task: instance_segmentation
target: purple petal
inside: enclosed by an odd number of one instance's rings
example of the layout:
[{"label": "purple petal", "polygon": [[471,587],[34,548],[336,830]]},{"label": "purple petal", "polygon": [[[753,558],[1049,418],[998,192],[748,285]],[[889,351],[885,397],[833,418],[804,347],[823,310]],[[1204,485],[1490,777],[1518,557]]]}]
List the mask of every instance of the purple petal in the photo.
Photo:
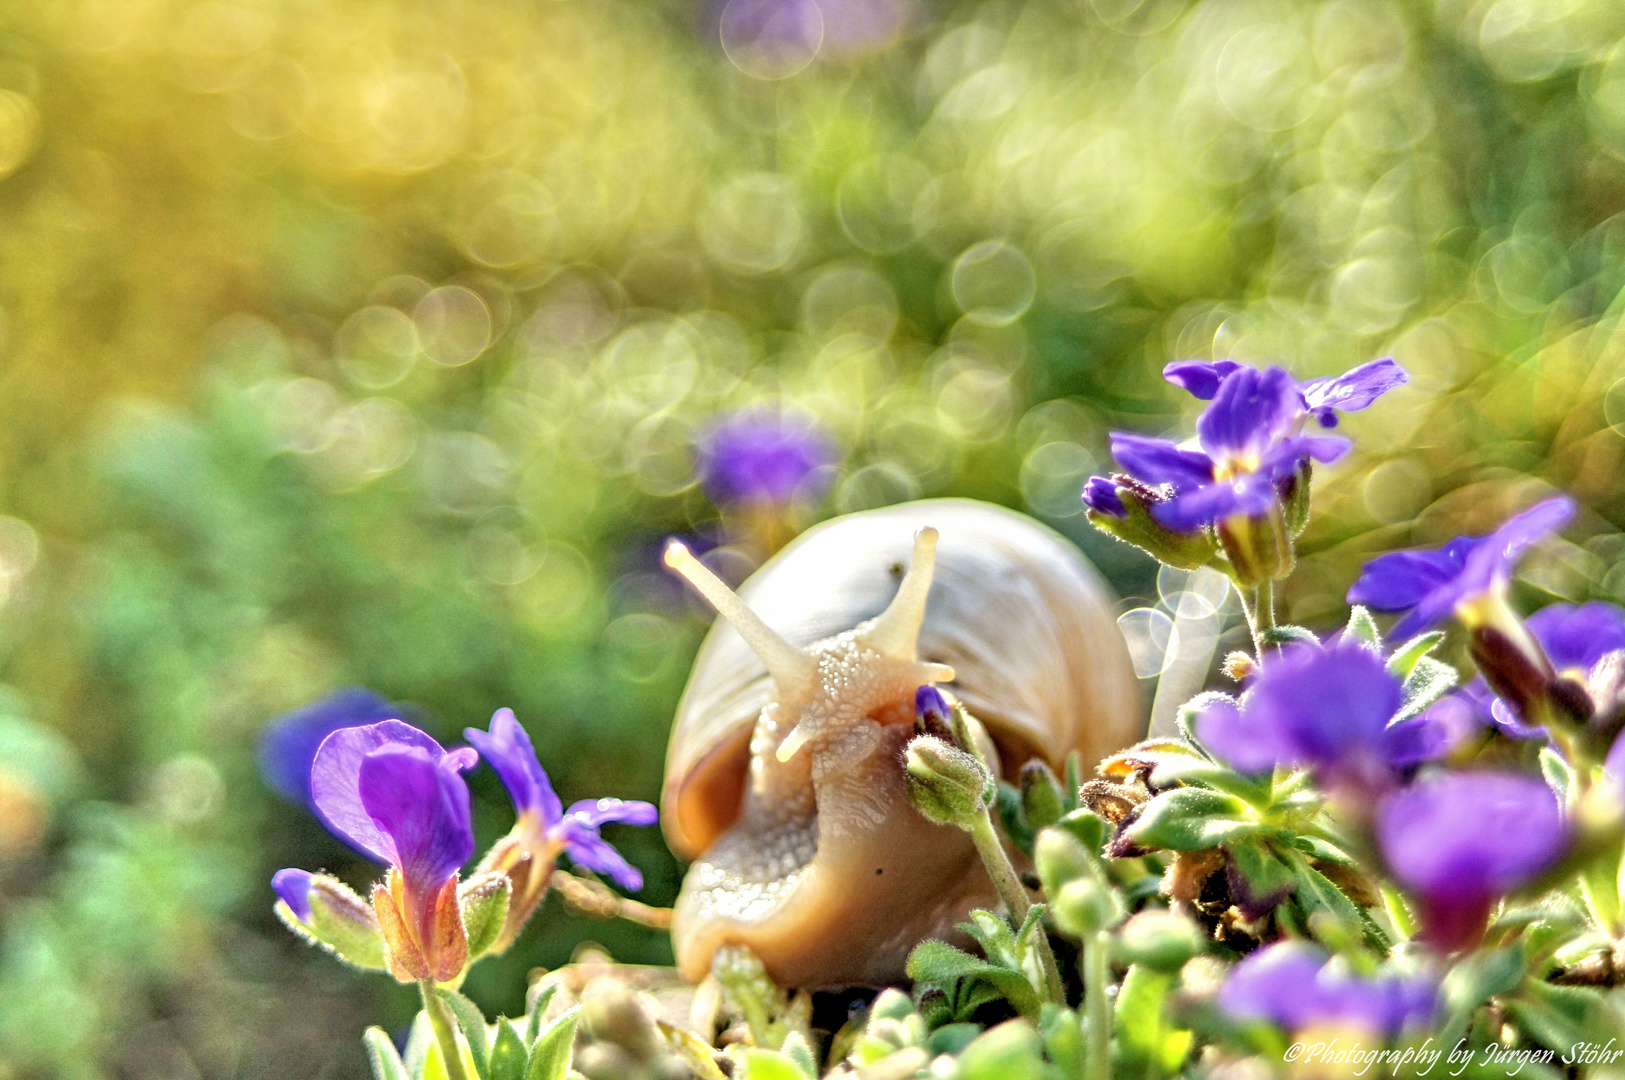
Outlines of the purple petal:
[{"label": "purple petal", "polygon": [[1199,400],[1212,400],[1224,379],[1242,366],[1234,361],[1222,360],[1217,362],[1187,361],[1168,363],[1163,370],[1163,375],[1166,380],[1184,389]]},{"label": "purple petal", "polygon": [[1222,760],[1242,772],[1257,773],[1268,771],[1280,760],[1290,756],[1291,748],[1279,732],[1259,723],[1257,719],[1230,702],[1219,702],[1206,709],[1196,720],[1195,732],[1199,741]]},{"label": "purple petal", "polygon": [[310,773],[316,753],[325,738],[335,730],[364,725],[401,716],[399,707],[372,691],[356,686],[336,690],[313,704],[278,717],[267,724],[260,738],[258,758],[261,774],[272,788],[285,799],[308,806],[311,802]]},{"label": "purple petal", "polygon": [[950,713],[949,705],[940,690],[934,686],[927,684],[919,687],[915,694],[916,716],[922,720],[932,716],[941,723],[946,724]]},{"label": "purple petal", "polygon": [[1408,373],[1391,358],[1384,358],[1358,366],[1339,377],[1316,379],[1302,384],[1301,389],[1306,406],[1312,410],[1333,409],[1341,411],[1359,411],[1369,406],[1379,397],[1390,390],[1409,381]]},{"label": "purple petal", "polygon": [[1586,674],[1605,654],[1625,648],[1625,610],[1604,601],[1592,601],[1578,606],[1564,603],[1551,604],[1530,616],[1525,623],[1558,671],[1574,669]]},{"label": "purple petal", "polygon": [[444,755],[437,757],[423,748],[396,744],[370,752],[361,763],[359,788],[363,805],[393,849],[391,863],[401,870],[409,896],[429,898],[466,863],[473,853],[474,840],[470,820],[470,798],[465,782]]},{"label": "purple petal", "polygon": [[422,750],[435,761],[445,753],[435,740],[415,727],[397,720],[387,720],[366,726],[345,728],[332,733],[323,741],[315,756],[311,774],[312,801],[315,811],[331,831],[379,863],[393,862],[393,844],[365,808],[360,791],[361,766],[368,754],[388,746],[414,747]]},{"label": "purple petal", "polygon": [[518,722],[511,709],[502,708],[493,715],[488,733],[470,727],[463,734],[497,772],[508,792],[518,814],[537,812],[545,828],[558,823],[562,814],[562,804],[539,762],[528,734]]},{"label": "purple petal", "polygon": [[1127,511],[1117,492],[1118,485],[1107,477],[1092,476],[1086,483],[1081,496],[1086,507],[1094,512],[1117,518],[1126,518]]},{"label": "purple petal", "polygon": [[1113,431],[1111,435],[1111,453],[1122,468],[1135,478],[1154,485],[1171,484],[1176,490],[1210,483],[1213,478],[1213,462],[1207,455],[1199,451],[1179,449],[1172,441]]},{"label": "purple petal", "polygon": [[1307,436],[1294,441],[1303,454],[1323,463],[1330,463],[1340,459],[1353,447],[1350,439],[1334,436]]},{"label": "purple petal", "polygon": [[1265,1020],[1293,1030],[1322,1018],[1328,1010],[1328,1002],[1320,989],[1318,977],[1327,960],[1326,954],[1317,948],[1298,941],[1285,941],[1255,951],[1233,967],[1219,992],[1217,1000],[1223,1011],[1240,1020]]},{"label": "purple petal", "polygon": [[272,878],[272,887],[277,895],[288,907],[300,922],[307,923],[311,920],[309,897],[313,876],[310,872],[295,868],[287,868],[277,872]]},{"label": "purple petal", "polygon": [[1269,476],[1262,474],[1244,474],[1232,480],[1214,483],[1178,494],[1170,500],[1153,506],[1152,515],[1160,524],[1174,531],[1187,532],[1234,515],[1261,516],[1268,514],[1278,502],[1279,495]]},{"label": "purple petal", "polygon": [[1197,421],[1196,427],[1202,449],[1213,459],[1261,457],[1274,441],[1289,434],[1297,422],[1301,406],[1295,383],[1284,369],[1272,367],[1263,372],[1242,366],[1223,381],[1211,404]]},{"label": "purple petal", "polygon": [[1448,550],[1435,551],[1402,551],[1381,556],[1365,564],[1360,577],[1349,590],[1346,601],[1351,604],[1361,604],[1378,611],[1396,611],[1415,606],[1430,592],[1450,582],[1461,572],[1461,559]]},{"label": "purple petal", "polygon": [[1481,543],[1475,546],[1465,555],[1462,576],[1475,592],[1509,576],[1512,567],[1530,547],[1561,529],[1572,519],[1577,505],[1564,495],[1541,502],[1507,521]]},{"label": "purple petal", "polygon": [[1397,768],[1406,768],[1443,758],[1455,747],[1480,729],[1476,711],[1471,701],[1461,694],[1451,694],[1432,705],[1420,715],[1389,725],[1383,735],[1383,752],[1389,763]]},{"label": "purple petal", "polygon": [[1604,762],[1604,769],[1614,780],[1616,784],[1625,786],[1625,733],[1616,738]]},{"label": "purple petal", "polygon": [[1563,853],[1569,835],[1554,793],[1541,779],[1513,774],[1478,772],[1445,774],[1387,796],[1377,810],[1377,832],[1383,854],[1398,881],[1438,905],[1467,907],[1504,894],[1534,879]]},{"label": "purple petal", "polygon": [[595,800],[584,800],[573,803],[564,815],[566,819],[596,829],[607,823],[622,823],[637,826],[652,826],[658,821],[658,809],[648,802],[610,798],[602,798]]},{"label": "purple petal", "polygon": [[561,827],[565,850],[575,862],[595,872],[609,877],[624,888],[635,891],[641,889],[643,881],[641,873],[624,859],[611,845],[590,828],[578,824],[567,817]]},{"label": "purple petal", "polygon": [[1288,647],[1269,663],[1254,684],[1244,708],[1252,723],[1276,733],[1275,740],[1286,747],[1290,764],[1311,764],[1333,770],[1364,774],[1374,763],[1386,761],[1382,748],[1388,723],[1403,701],[1403,690],[1398,680],[1387,671],[1382,659],[1357,642],[1340,642],[1323,649],[1305,643]]}]

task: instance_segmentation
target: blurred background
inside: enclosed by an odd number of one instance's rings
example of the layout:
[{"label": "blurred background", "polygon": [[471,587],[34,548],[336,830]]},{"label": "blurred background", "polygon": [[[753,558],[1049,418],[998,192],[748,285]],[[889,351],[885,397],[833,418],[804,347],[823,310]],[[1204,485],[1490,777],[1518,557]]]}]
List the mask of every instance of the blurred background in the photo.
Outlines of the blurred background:
[{"label": "blurred background", "polygon": [[[363,1024],[404,1025],[413,995],[301,947],[272,918],[268,876],[280,866],[328,867],[359,886],[376,873],[261,777],[255,749],[266,722],[344,685],[375,688],[444,740],[513,706],[564,797],[656,797],[667,725],[707,618],[657,568],[663,538],[689,535],[736,581],[778,541],[819,518],[923,496],[961,493],[1022,508],[1077,540],[1115,584],[1148,693],[1170,650],[1171,614],[1214,620],[1200,656],[1224,649],[1222,594],[1176,581],[1086,526],[1077,492],[1105,460],[1106,430],[1187,431],[1195,404],[1158,377],[1167,360],[1230,357],[1318,376],[1394,354],[1413,382],[1347,423],[1360,453],[1317,477],[1317,508],[1285,614],[1319,628],[1336,623],[1355,567],[1374,552],[1487,528],[1549,486],[1572,490],[1586,508],[1569,538],[1527,566],[1523,597],[1625,597],[1625,339],[1618,335],[1625,248],[1625,9],[1617,0],[687,0],[53,0],[0,11],[0,836],[0,1078],[361,1077]],[[742,408],[816,432],[823,463],[789,494],[753,500],[701,473],[708,432]],[[577,918],[552,900],[512,954],[477,967],[467,989],[489,1012],[519,1010],[526,969],[561,964],[586,939],[636,963],[670,959],[659,932]],[[613,837],[647,875],[646,901],[669,904],[681,878],[655,829]],[[472,778],[482,844],[509,827],[507,799],[487,769]]]}]

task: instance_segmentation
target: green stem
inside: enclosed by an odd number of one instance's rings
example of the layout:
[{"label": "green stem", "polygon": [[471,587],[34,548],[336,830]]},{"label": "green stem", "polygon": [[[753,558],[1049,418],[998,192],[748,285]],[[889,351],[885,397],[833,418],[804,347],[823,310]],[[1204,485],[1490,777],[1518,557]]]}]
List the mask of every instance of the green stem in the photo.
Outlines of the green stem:
[{"label": "green stem", "polygon": [[1084,1080],[1110,1080],[1110,1003],[1107,996],[1109,978],[1108,961],[1109,939],[1105,932],[1098,932],[1084,938],[1081,964],[1084,983],[1084,1004],[1086,1031]]},{"label": "green stem", "polygon": [[448,1080],[469,1080],[462,1053],[457,1038],[455,1021],[449,1007],[436,991],[432,979],[419,980],[420,990],[431,1028],[441,1052]]},{"label": "green stem", "polygon": [[[974,818],[968,831],[987,870],[1018,929],[1026,922],[1032,905],[999,839],[987,809],[983,808]],[[1048,999],[1059,1006],[1066,1007],[1065,994],[1057,963],[1049,946],[1047,936],[1041,926],[1033,938],[1046,986]]]},{"label": "green stem", "polygon": [[1245,589],[1238,584],[1236,588],[1253,641],[1256,661],[1261,667],[1265,661],[1265,633],[1276,626],[1273,597],[1273,580],[1265,579],[1252,589]]}]

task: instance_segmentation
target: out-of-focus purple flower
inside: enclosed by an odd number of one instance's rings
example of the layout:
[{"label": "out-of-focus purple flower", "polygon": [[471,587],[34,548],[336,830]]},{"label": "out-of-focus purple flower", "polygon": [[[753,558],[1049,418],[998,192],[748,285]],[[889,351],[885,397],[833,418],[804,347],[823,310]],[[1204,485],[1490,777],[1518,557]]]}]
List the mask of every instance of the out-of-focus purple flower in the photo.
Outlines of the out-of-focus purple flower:
[{"label": "out-of-focus purple flower", "polygon": [[[1408,374],[1391,358],[1384,358],[1358,366],[1340,376],[1314,379],[1296,384],[1301,404],[1325,428],[1335,427],[1338,422],[1337,412],[1361,411],[1389,390],[1408,382]],[[1164,377],[1201,400],[1213,400],[1225,378],[1246,366],[1229,359],[1214,362],[1188,361],[1169,363],[1163,370]]]},{"label": "out-of-focus purple flower", "polygon": [[1514,565],[1531,546],[1561,529],[1572,517],[1576,508],[1572,500],[1561,496],[1545,500],[1507,521],[1492,534],[1479,538],[1457,538],[1438,550],[1391,553],[1368,562],[1347,597],[1349,604],[1362,604],[1380,611],[1412,610],[1393,627],[1393,635],[1403,638],[1420,633],[1439,623],[1465,603],[1506,587]]},{"label": "out-of-focus purple flower", "polygon": [[1614,780],[1617,786],[1625,787],[1625,733],[1617,736],[1604,761],[1604,769]]},{"label": "out-of-focus purple flower", "polygon": [[1278,486],[1293,476],[1305,458],[1328,463],[1342,456],[1351,446],[1346,438],[1301,435],[1304,413],[1296,384],[1284,369],[1273,367],[1263,372],[1241,366],[1221,380],[1211,405],[1196,422],[1200,450],[1183,449],[1171,441],[1123,433],[1112,433],[1112,454],[1128,474],[1148,484],[1171,486],[1173,498],[1152,508],[1153,517],[1170,529],[1187,531],[1234,516],[1257,517],[1270,513],[1280,502]]},{"label": "out-of-focus purple flower", "polygon": [[1127,518],[1127,511],[1117,492],[1118,486],[1110,477],[1091,476],[1082,491],[1082,500],[1088,510],[1117,518]]},{"label": "out-of-focus purple flower", "polygon": [[700,472],[705,486],[714,501],[780,504],[799,498],[816,498],[831,480],[837,451],[828,436],[807,417],[749,408],[721,419],[705,432],[698,442]]},{"label": "out-of-focus purple flower", "polygon": [[1384,746],[1388,762],[1399,770],[1441,759],[1480,729],[1475,705],[1464,693],[1456,692],[1442,698],[1417,716],[1391,724],[1385,733]]},{"label": "out-of-focus purple flower", "polygon": [[1480,939],[1492,907],[1500,897],[1532,881],[1562,855],[1570,836],[1553,790],[1541,779],[1515,774],[1477,772],[1444,774],[1385,796],[1377,811],[1376,830],[1382,853],[1396,879],[1419,900],[1423,939],[1446,952],[1472,947]]},{"label": "out-of-focus purple flower", "polygon": [[1387,972],[1372,978],[1361,978],[1317,948],[1302,941],[1283,941],[1253,952],[1232,969],[1218,994],[1220,1009],[1238,1020],[1265,1020],[1292,1032],[1319,1025],[1351,1026],[1384,1038],[1393,1038],[1406,1029],[1430,1025],[1438,1010],[1437,980],[1425,972],[1406,974]]},{"label": "out-of-focus purple flower", "polygon": [[464,734],[498,773],[513,800],[519,818],[514,833],[529,838],[529,853],[551,862],[562,851],[580,865],[607,876],[632,891],[642,887],[642,875],[599,835],[602,826],[613,822],[645,827],[656,823],[658,811],[651,803],[610,798],[578,801],[564,810],[538,760],[530,739],[509,708],[495,712],[488,732],[470,728]]},{"label": "out-of-focus purple flower", "polygon": [[1337,642],[1323,649],[1309,642],[1290,645],[1264,667],[1241,706],[1224,701],[1209,708],[1197,719],[1197,737],[1224,761],[1245,772],[1264,772],[1280,764],[1312,766],[1327,782],[1371,787],[1383,785],[1395,765],[1409,764],[1418,746],[1407,730],[1388,725],[1402,703],[1403,687],[1371,650],[1355,642]]},{"label": "out-of-focus purple flower", "polygon": [[311,919],[311,910],[309,898],[313,877],[310,872],[295,868],[289,868],[278,871],[272,878],[272,889],[301,923],[308,923]]},{"label": "out-of-focus purple flower", "polygon": [[326,737],[336,730],[400,718],[400,707],[371,691],[357,686],[337,689],[316,702],[270,721],[261,733],[258,757],[261,774],[274,791],[290,801],[310,806],[310,773],[317,751]]},{"label": "out-of-focus purple flower", "polygon": [[916,716],[923,721],[935,721],[936,723],[947,724],[950,713],[950,707],[944,695],[936,686],[928,684],[919,687],[916,692]]},{"label": "out-of-focus purple flower", "polygon": [[395,719],[341,729],[326,737],[317,752],[311,775],[312,800],[317,814],[334,833],[391,870],[385,884],[374,888],[373,905],[390,950],[391,967],[399,978],[446,980],[457,976],[466,960],[467,942],[457,910],[456,884],[458,872],[474,852],[468,789],[460,773],[478,762],[476,750],[464,746],[447,752],[428,734]]},{"label": "out-of-focus purple flower", "polygon": [[1526,625],[1559,673],[1570,673],[1583,681],[1595,664],[1608,653],[1625,648],[1625,610],[1605,601],[1592,601],[1580,605],[1553,603],[1537,611],[1526,620]]},{"label": "out-of-focus purple flower", "polygon": [[769,61],[766,70],[757,71],[755,64],[746,64],[748,72],[768,77],[793,72],[817,55],[835,59],[880,49],[896,39],[912,18],[914,5],[907,0],[730,0],[719,6],[718,31],[730,56],[745,48],[781,55],[776,63]]}]

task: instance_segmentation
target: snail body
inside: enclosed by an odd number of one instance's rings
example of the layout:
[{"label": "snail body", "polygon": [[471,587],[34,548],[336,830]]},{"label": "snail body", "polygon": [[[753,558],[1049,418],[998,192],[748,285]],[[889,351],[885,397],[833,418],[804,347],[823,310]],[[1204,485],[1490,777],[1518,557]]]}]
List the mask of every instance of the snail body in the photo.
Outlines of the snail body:
[{"label": "snail body", "polygon": [[908,803],[901,752],[914,733],[914,695],[921,684],[942,683],[986,726],[988,760],[1011,778],[1033,757],[1058,768],[1074,748],[1090,763],[1134,741],[1145,729],[1139,693],[1106,587],[1070,542],[1029,518],[991,504],[944,498],[839,517],[806,532],[753,574],[736,595],[677,544],[666,559],[723,614],[700,649],[671,732],[661,816],[673,851],[693,861],[676,905],[672,933],[679,969],[690,980],[704,977],[719,944],[750,946],[781,986],[875,985],[898,980],[911,947],[928,937],[951,937],[973,907],[997,907],[997,895],[964,831],[928,821]]}]

